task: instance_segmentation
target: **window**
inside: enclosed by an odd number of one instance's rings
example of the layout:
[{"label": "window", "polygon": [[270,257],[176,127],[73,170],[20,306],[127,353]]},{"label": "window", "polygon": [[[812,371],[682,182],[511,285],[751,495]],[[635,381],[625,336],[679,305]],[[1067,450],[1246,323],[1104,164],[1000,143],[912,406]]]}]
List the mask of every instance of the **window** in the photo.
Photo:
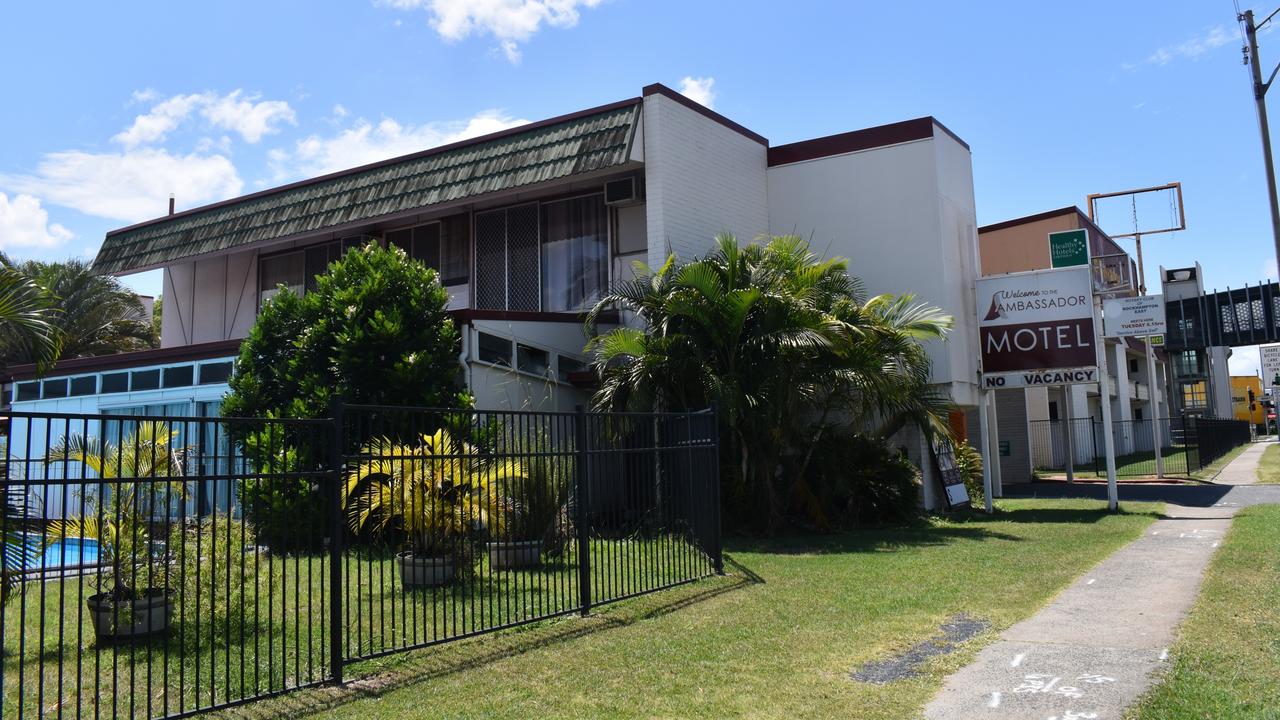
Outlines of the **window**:
[{"label": "window", "polygon": [[317,278],[327,272],[329,264],[339,259],[344,252],[374,239],[366,236],[362,236],[316,244],[300,249],[262,257],[259,260],[259,301],[263,304],[279,291],[279,286],[283,285],[296,294],[300,295],[315,290],[317,286]]},{"label": "window", "polygon": [[56,378],[58,379],[47,380],[42,383],[42,397],[48,399],[66,397],[68,392],[68,380],[65,378]]},{"label": "window", "polygon": [[70,382],[70,390],[69,394],[72,396],[82,396],[95,394],[97,391],[97,376],[84,376],[82,377],[72,378]]},{"label": "window", "polygon": [[461,215],[414,227],[386,232],[387,245],[398,247],[411,257],[420,261],[427,266],[437,270],[441,284],[448,286],[464,284],[469,280],[469,216]]},{"label": "window", "polygon": [[556,312],[572,312],[580,310],[600,297],[608,280],[608,248],[607,209],[600,194],[543,204],[541,208],[541,272],[542,310]]},{"label": "window", "polygon": [[1134,374],[1138,373],[1138,363],[1137,359],[1130,358],[1128,362],[1129,373]]},{"label": "window", "polygon": [[174,367],[164,368],[163,373],[163,386],[167,388],[192,386],[194,382],[194,366],[188,365]]},{"label": "window", "polygon": [[478,338],[477,356],[480,361],[510,367],[512,360],[512,343],[508,339],[486,333],[480,331]]},{"label": "window", "polygon": [[550,368],[550,355],[547,351],[517,343],[516,350],[517,368],[521,371],[541,376],[546,376]]},{"label": "window", "polygon": [[134,391],[158,389],[160,384],[160,369],[151,369],[153,370],[133,371],[131,374],[131,389]]},{"label": "window", "polygon": [[475,214],[475,308],[520,311],[577,312],[601,297],[608,280],[609,253],[608,213],[600,194],[540,204],[534,203]]},{"label": "window", "polygon": [[15,395],[15,401],[25,401],[38,400],[40,397],[40,382],[24,382],[17,384]]},{"label": "window", "polygon": [[318,277],[327,272],[329,264],[339,259],[341,255],[340,244],[335,242],[330,242],[306,248],[304,252],[305,276],[305,291],[310,292],[316,290]]},{"label": "window", "polygon": [[1141,421],[1144,419],[1143,414],[1143,409],[1139,407],[1134,409],[1134,413],[1133,418],[1136,421]]},{"label": "window", "polygon": [[557,377],[563,382],[570,382],[572,374],[584,372],[588,370],[588,365],[583,361],[569,356],[561,355],[558,358]]},{"label": "window", "polygon": [[207,363],[200,365],[199,376],[199,384],[214,384],[227,382],[231,376],[233,363],[228,361],[228,362]]},{"label": "window", "polygon": [[116,373],[102,374],[101,393],[112,393],[127,392],[129,389],[129,373],[125,372],[120,372]]},{"label": "window", "polygon": [[441,224],[440,247],[440,264],[439,269],[442,283],[447,286],[466,284],[469,279],[470,239],[470,218],[466,214],[444,219]]},{"label": "window", "polygon": [[1059,407],[1057,401],[1050,401],[1048,404],[1048,419],[1051,421],[1055,421],[1059,419]]},{"label": "window", "polygon": [[305,252],[298,251],[261,258],[259,264],[259,272],[260,304],[265,303],[277,294],[281,285],[300,296],[304,290],[306,278]]}]

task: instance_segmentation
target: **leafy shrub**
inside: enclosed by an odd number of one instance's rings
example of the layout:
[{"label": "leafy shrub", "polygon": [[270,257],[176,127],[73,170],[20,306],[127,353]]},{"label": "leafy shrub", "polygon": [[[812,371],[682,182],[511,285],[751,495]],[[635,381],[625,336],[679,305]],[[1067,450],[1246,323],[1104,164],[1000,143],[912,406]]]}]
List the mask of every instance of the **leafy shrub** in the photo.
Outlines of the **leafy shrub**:
[{"label": "leafy shrub", "polygon": [[793,485],[792,508],[808,523],[825,530],[900,522],[917,514],[919,493],[918,472],[907,458],[877,439],[849,431],[831,435],[817,446],[805,478],[799,478]]},{"label": "leafy shrub", "polygon": [[529,455],[523,463],[525,475],[504,481],[501,493],[507,500],[511,516],[506,525],[512,540],[541,540],[545,551],[554,556],[561,554],[573,535],[570,508],[575,482],[575,462],[567,452],[560,454],[551,439],[542,432],[513,451]]},{"label": "leafy shrub", "polygon": [[430,435],[423,434],[413,443],[402,443],[386,438],[374,438],[362,450],[361,454],[367,458],[346,475],[344,495],[349,524],[354,532],[371,532],[376,535],[399,534],[414,553],[421,557],[451,555],[467,537],[477,531],[500,535],[508,515],[498,488],[525,480],[525,467],[510,460],[496,461],[468,443],[456,440],[444,429]]},{"label": "leafy shrub", "polygon": [[[409,258],[401,249],[369,245],[347,253],[318,278],[316,289],[300,297],[283,289],[265,304],[243,345],[222,411],[225,417],[312,418],[327,416],[335,397],[354,403],[427,406],[447,409],[469,407],[459,362],[460,335],[447,313],[448,295],[439,283],[436,272]],[[259,541],[277,550],[312,546],[329,533],[316,484],[306,479],[275,478],[243,481],[240,500]],[[258,472],[307,472],[322,469],[331,449],[318,443],[302,444],[282,437],[279,427],[228,424],[228,431]],[[347,452],[369,438],[353,437]]]}]

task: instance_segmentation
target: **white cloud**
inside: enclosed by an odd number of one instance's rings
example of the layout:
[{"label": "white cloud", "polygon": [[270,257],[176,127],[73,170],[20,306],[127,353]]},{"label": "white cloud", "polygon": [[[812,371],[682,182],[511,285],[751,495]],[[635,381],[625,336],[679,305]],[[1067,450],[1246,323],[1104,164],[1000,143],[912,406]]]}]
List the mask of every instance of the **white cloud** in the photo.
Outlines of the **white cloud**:
[{"label": "white cloud", "polygon": [[1148,57],[1146,62],[1159,65],[1165,65],[1177,58],[1197,59],[1212,50],[1240,39],[1238,33],[1223,25],[1219,25],[1208,29],[1201,34],[1191,38],[1181,43],[1159,48]]},{"label": "white cloud", "polygon": [[[278,125],[285,123],[296,124],[296,115],[286,101],[268,100],[258,101],[259,95],[246,95],[238,89],[223,96],[208,92],[173,96],[153,104],[149,111],[136,117],[130,127],[114,136],[113,140],[128,148],[160,142],[196,111],[214,127],[238,133],[248,143],[258,143],[264,136],[278,131]],[[154,90],[135,91],[132,98],[137,102],[150,102],[158,97]]]},{"label": "white cloud", "polygon": [[[161,141],[183,121],[188,117],[202,99],[201,95],[191,94],[171,97],[154,105],[147,113],[137,116],[130,127],[114,136],[113,140],[129,147]],[[134,94],[134,98],[140,100],[148,91]]]},{"label": "white cloud", "polygon": [[713,108],[716,95],[714,88],[715,79],[711,77],[698,77],[686,76],[681,80],[679,90],[681,94],[709,109]]},{"label": "white cloud", "polygon": [[479,136],[528,123],[526,119],[514,118],[499,110],[487,110],[465,120],[426,123],[418,126],[404,125],[391,118],[385,118],[375,124],[362,118],[333,136],[312,135],[297,142],[291,150],[274,150],[269,153],[269,159],[278,180],[324,174]]},{"label": "white cloud", "polygon": [[159,216],[166,212],[169,193],[175,193],[178,203],[187,207],[223,199],[239,194],[243,184],[230,160],[223,155],[194,153],[181,155],[154,148],[138,148],[121,153],[90,153],[79,151],[64,151],[45,154],[32,175],[0,175],[0,186],[21,193],[39,196],[49,203],[71,208],[86,214],[127,222],[135,222]]},{"label": "white cloud", "polygon": [[4,193],[0,192],[0,249],[7,250],[16,247],[51,247],[63,244],[75,236],[72,232],[60,224],[48,222],[48,212],[42,207],[40,199],[27,194],[19,194],[11,199]]},{"label": "white cloud", "polygon": [[376,0],[380,4],[402,10],[422,9],[428,12],[430,25],[446,40],[457,41],[475,34],[489,34],[498,40],[500,50],[511,63],[518,63],[521,57],[519,44],[528,40],[545,25],[552,27],[568,28],[575,26],[580,18],[580,8],[595,8],[603,0]]},{"label": "white cloud", "polygon": [[341,104],[334,104],[332,111],[332,115],[336,118],[344,118],[349,115],[349,111]]},{"label": "white cloud", "polygon": [[238,133],[249,143],[258,143],[264,135],[278,132],[278,125],[283,123],[296,124],[296,115],[287,102],[275,100],[256,101],[259,96],[242,96],[242,90],[236,90],[221,98],[207,94],[201,114],[215,126]]}]

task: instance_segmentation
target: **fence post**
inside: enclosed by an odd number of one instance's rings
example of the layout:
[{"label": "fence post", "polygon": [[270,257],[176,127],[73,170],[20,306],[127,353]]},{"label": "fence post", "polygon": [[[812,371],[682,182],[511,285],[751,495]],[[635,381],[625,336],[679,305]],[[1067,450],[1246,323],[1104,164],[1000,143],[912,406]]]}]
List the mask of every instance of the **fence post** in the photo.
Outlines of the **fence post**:
[{"label": "fence post", "polygon": [[576,503],[575,522],[577,534],[579,577],[580,613],[584,617],[590,613],[592,600],[590,554],[588,519],[588,464],[586,415],[582,406],[578,405],[575,409],[575,467]]},{"label": "fence post", "polygon": [[1097,424],[1090,415],[1089,420],[1091,432],[1092,446],[1092,450],[1095,478],[1100,474],[1098,445],[1097,438]]},{"label": "fence post", "polygon": [[714,540],[713,569],[717,575],[724,575],[723,550],[722,511],[721,482],[719,460],[720,444],[717,405],[713,402],[710,407],[712,447],[711,464],[712,473],[711,478],[711,497],[713,517],[712,529],[714,534]]},{"label": "fence post", "polygon": [[345,531],[342,506],[343,460],[345,435],[343,399],[336,396],[331,402],[330,415],[333,430],[329,461],[331,478],[328,499],[330,506],[330,651],[330,679],[339,685],[343,684],[343,664],[344,646],[342,549]]}]

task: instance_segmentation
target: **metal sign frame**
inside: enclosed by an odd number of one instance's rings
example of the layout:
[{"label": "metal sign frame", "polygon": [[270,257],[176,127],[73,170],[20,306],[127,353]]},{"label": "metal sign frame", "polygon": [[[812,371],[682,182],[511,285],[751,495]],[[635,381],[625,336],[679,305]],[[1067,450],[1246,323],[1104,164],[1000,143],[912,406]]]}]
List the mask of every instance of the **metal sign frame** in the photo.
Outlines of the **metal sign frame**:
[{"label": "metal sign frame", "polygon": [[1173,182],[1162,185],[1107,193],[1100,193],[1088,194],[1087,199],[1090,219],[1101,228],[1101,222],[1097,210],[1097,200],[1115,197],[1131,196],[1164,191],[1173,191],[1177,199],[1177,223],[1169,227],[1123,233],[1112,233],[1102,229],[1111,239],[1122,238],[1132,238],[1148,235],[1182,231],[1186,229],[1185,209],[1183,203],[1182,187],[1180,182]]}]

